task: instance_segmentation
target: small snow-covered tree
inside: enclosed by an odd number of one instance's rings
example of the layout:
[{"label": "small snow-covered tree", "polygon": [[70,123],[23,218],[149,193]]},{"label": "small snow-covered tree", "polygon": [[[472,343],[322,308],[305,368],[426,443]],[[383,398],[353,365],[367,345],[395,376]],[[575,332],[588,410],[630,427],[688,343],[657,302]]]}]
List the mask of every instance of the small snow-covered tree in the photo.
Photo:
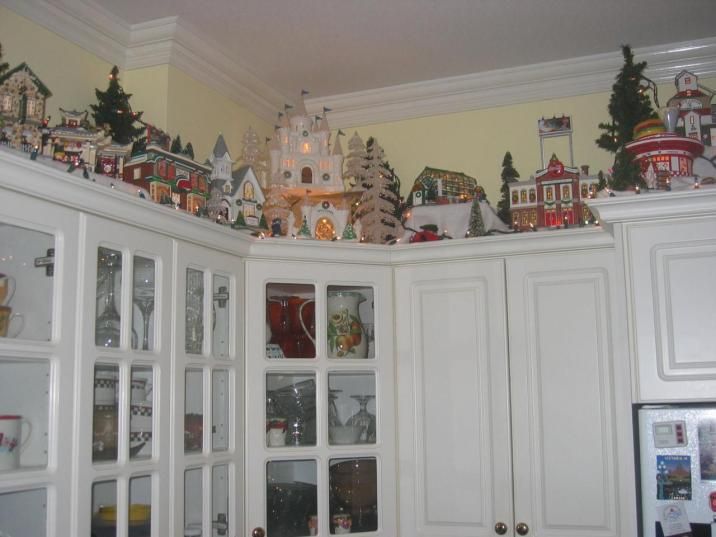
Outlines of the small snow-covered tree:
[{"label": "small snow-covered tree", "polygon": [[242,162],[252,167],[257,177],[261,177],[265,173],[267,166],[264,152],[263,152],[259,136],[250,125],[242,137],[242,152],[240,158]]},{"label": "small snow-covered tree", "polygon": [[367,145],[367,166],[362,184],[365,189],[355,213],[361,225],[363,242],[384,243],[402,235],[402,225],[399,219],[395,217],[395,208],[399,201],[398,197],[392,189],[392,177],[386,171],[383,150],[375,139],[370,139]]},{"label": "small snow-covered tree", "polygon": [[271,186],[268,190],[264,204],[263,213],[266,217],[267,222],[273,223],[277,219],[281,224],[281,232],[284,236],[289,232],[288,223],[290,209],[290,205],[284,196],[279,186]]},{"label": "small snow-covered tree", "polygon": [[477,237],[486,235],[486,231],[482,214],[480,196],[476,196],[473,200],[466,237]]},{"label": "small snow-covered tree", "polygon": [[351,187],[355,187],[361,184],[366,171],[367,163],[367,154],[365,144],[356,131],[347,144],[349,152],[346,158],[345,169],[343,176],[348,182]]}]

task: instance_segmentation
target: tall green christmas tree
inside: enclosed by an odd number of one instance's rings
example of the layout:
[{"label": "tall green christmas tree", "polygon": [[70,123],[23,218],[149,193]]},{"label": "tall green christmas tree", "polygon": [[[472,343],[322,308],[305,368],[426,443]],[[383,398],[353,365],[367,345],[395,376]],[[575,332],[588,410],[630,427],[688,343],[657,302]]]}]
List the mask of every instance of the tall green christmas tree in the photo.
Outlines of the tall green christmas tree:
[{"label": "tall green christmas tree", "polygon": [[99,127],[107,126],[111,136],[114,141],[121,144],[127,144],[138,138],[144,131],[144,126],[134,126],[141,118],[143,112],[133,112],[129,103],[132,94],[125,93],[119,82],[119,69],[115,65],[109,76],[109,83],[106,91],[95,90],[98,103],[91,105],[92,113],[95,123]]},{"label": "tall green christmas tree", "polygon": [[516,169],[513,166],[513,161],[511,153],[509,151],[505,153],[502,164],[502,172],[501,174],[502,184],[500,189],[502,196],[497,205],[497,215],[503,222],[509,225],[511,224],[510,209],[510,189],[509,184],[516,181],[520,176]]},{"label": "tall green christmas tree", "polygon": [[657,117],[649,97],[644,90],[645,84],[654,84],[643,75],[647,63],[643,62],[634,63],[633,53],[628,45],[623,45],[622,50],[624,58],[624,64],[616,79],[608,107],[609,113],[612,119],[610,123],[600,123],[598,127],[604,131],[596,141],[598,146],[615,154],[615,159],[612,174],[612,187],[617,190],[624,190],[641,182],[640,170],[633,158],[625,149],[625,145],[633,139],[634,127],[642,121]]}]

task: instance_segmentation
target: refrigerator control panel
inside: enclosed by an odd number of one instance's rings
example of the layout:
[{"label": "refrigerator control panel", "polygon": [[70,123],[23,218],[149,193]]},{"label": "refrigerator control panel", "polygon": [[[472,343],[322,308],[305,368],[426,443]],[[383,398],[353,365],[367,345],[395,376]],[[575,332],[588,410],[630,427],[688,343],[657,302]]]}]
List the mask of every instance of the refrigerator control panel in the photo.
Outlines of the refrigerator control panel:
[{"label": "refrigerator control panel", "polygon": [[665,448],[686,447],[688,443],[685,421],[665,421],[653,423],[653,434],[654,444],[656,448]]}]

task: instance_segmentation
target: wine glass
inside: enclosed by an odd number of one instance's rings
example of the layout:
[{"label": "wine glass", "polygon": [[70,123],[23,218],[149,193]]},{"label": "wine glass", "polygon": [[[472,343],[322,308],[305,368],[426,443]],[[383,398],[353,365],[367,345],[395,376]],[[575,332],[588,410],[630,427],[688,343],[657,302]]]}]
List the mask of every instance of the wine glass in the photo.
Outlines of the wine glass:
[{"label": "wine glass", "polygon": [[153,260],[139,257],[135,257],[134,278],[133,301],[139,310],[142,316],[143,328],[143,333],[142,350],[149,350],[150,317],[154,311],[155,299],[155,264]]},{"label": "wine glass", "polygon": [[[103,297],[104,307],[96,319],[95,328],[95,342],[97,346],[108,347],[119,347],[121,319],[116,307],[115,298],[115,269],[119,266],[121,270],[122,256],[120,252],[100,247],[98,251],[98,289],[98,296]],[[121,284],[121,271],[120,273],[120,286]]]},{"label": "wine glass", "polygon": [[359,440],[360,443],[375,443],[376,437],[376,419],[374,415],[368,412],[367,407],[369,401],[375,398],[375,395],[351,395],[350,397],[356,400],[360,406],[360,410],[348,419],[345,425],[362,427],[362,431]]},{"label": "wine glass", "polygon": [[338,394],[343,391],[339,389],[329,389],[328,400],[328,424],[329,428],[343,425],[342,424],[339,418],[336,402]]}]

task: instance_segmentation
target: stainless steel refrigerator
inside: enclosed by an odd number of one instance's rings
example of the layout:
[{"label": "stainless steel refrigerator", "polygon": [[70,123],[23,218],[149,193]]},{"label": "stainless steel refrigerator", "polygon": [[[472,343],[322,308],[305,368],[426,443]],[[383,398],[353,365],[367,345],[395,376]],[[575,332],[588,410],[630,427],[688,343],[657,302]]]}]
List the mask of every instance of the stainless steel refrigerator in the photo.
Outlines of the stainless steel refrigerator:
[{"label": "stainless steel refrigerator", "polygon": [[638,460],[640,492],[641,537],[716,537],[716,403],[709,405],[644,405],[636,408],[638,432]]}]

